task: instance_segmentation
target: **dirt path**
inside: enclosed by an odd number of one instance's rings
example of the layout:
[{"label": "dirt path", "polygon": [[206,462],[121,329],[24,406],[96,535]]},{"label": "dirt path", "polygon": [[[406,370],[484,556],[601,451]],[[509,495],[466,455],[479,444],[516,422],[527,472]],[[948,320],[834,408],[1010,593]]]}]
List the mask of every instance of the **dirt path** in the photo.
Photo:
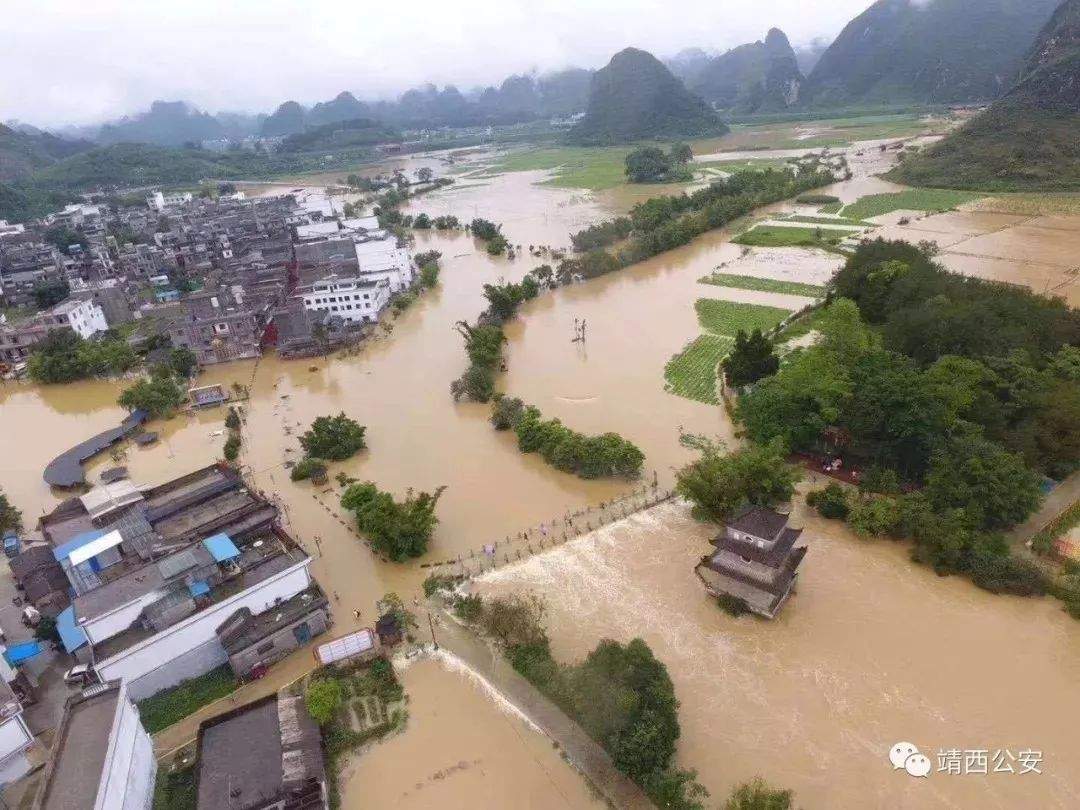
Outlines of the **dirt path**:
[{"label": "dirt path", "polygon": [[1007,534],[1010,544],[1015,548],[1023,546],[1045,526],[1080,498],[1080,470],[1067,477],[1053,489],[1045,499],[1039,510],[1023,523],[1015,527]]},{"label": "dirt path", "polygon": [[464,662],[516,707],[547,736],[560,745],[573,765],[589,779],[595,789],[617,808],[654,808],[653,804],[639,787],[615,768],[608,754],[556,706],[520,675],[499,655],[468,630],[462,627],[442,610],[433,611],[440,621],[436,634],[439,643]]}]

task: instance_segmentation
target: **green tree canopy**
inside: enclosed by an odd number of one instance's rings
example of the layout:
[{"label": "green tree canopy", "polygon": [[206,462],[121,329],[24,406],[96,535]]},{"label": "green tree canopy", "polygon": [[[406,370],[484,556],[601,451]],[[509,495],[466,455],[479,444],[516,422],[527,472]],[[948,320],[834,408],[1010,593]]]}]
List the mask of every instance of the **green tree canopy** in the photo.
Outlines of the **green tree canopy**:
[{"label": "green tree canopy", "polygon": [[335,416],[321,416],[316,418],[309,429],[299,439],[301,445],[308,455],[324,459],[339,461],[350,457],[360,450],[365,448],[365,428],[342,412]]},{"label": "green tree canopy", "polygon": [[325,725],[333,719],[342,705],[344,694],[340,680],[332,677],[323,677],[311,681],[305,690],[304,698],[307,709],[312,718],[321,725]]},{"label": "green tree canopy", "polygon": [[371,481],[361,484],[353,484],[342,494],[341,503],[343,507],[355,513],[358,527],[370,540],[374,549],[399,562],[422,555],[426,549],[438,520],[435,514],[436,505],[445,487],[438,487],[434,493],[408,491],[404,501],[396,501],[390,493],[380,491]]},{"label": "green tree canopy", "polygon": [[170,351],[169,360],[170,365],[175,372],[183,378],[190,378],[198,367],[198,360],[194,352],[189,347],[177,347]]},{"label": "green tree canopy", "polygon": [[690,437],[689,443],[701,452],[700,458],[677,472],[677,489],[678,493],[692,502],[694,518],[722,523],[743,505],[772,506],[790,499],[800,475],[798,468],[786,462],[786,448],[782,440],[775,439],[765,444],[751,444],[730,454],[724,454],[722,445],[696,437]]},{"label": "green tree canopy", "polygon": [[737,389],[755,382],[762,378],[776,373],[779,368],[779,359],[774,352],[772,344],[757,327],[749,336],[743,329],[738,330],[732,351],[723,362],[724,373],[728,383]]},{"label": "green tree canopy", "polygon": [[665,179],[671,170],[671,162],[667,154],[657,147],[640,147],[627,154],[625,160],[625,173],[628,180],[633,183],[658,182]]},{"label": "green tree canopy", "polygon": [[8,531],[21,532],[23,527],[21,511],[10,502],[6,494],[0,491],[0,534]]},{"label": "green tree canopy", "polygon": [[165,374],[157,373],[149,378],[142,378],[121,393],[118,403],[129,411],[140,410],[146,411],[151,417],[160,417],[173,413],[184,401],[187,394],[167,370]]},{"label": "green tree canopy", "polygon": [[991,530],[1009,527],[1025,520],[1038,506],[1042,498],[1037,475],[1027,468],[1019,456],[1009,452],[974,432],[969,431],[953,437],[939,450],[934,453],[926,480],[925,492],[932,505],[939,511],[951,508],[964,508],[980,528]]}]

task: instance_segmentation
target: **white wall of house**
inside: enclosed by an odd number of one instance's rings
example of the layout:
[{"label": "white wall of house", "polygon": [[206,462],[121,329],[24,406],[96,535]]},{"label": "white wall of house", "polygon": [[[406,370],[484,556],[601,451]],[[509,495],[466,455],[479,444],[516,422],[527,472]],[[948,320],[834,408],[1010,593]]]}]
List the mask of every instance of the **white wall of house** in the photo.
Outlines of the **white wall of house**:
[{"label": "white wall of house", "polygon": [[91,300],[80,301],[77,306],[72,306],[67,312],[68,323],[77,334],[84,338],[88,338],[97,333],[109,329],[103,309]]},{"label": "white wall of house", "polygon": [[301,295],[306,311],[326,311],[338,316],[351,323],[374,322],[389,301],[390,288],[388,282],[370,282],[366,280],[340,278],[332,282],[318,283],[308,292]]},{"label": "white wall of house", "polygon": [[414,276],[411,258],[407,249],[398,247],[395,237],[382,240],[354,243],[360,275],[366,279],[388,281],[391,293],[396,293],[412,284]]},{"label": "white wall of house", "polygon": [[133,681],[208,643],[217,641],[215,631],[231,613],[242,607],[247,607],[255,614],[262,613],[278,601],[290,598],[309,586],[311,579],[308,569],[310,559],[306,558],[255,586],[199,612],[143,641],[124,650],[107,659],[95,661],[95,670],[102,681],[115,680]]},{"label": "white wall of house", "polygon": [[108,741],[108,747],[98,787],[94,810],[148,810],[152,805],[156,771],[156,762],[151,739],[142,724],[135,706],[127,696],[126,689],[122,684],[118,707]]},{"label": "white wall of house", "polygon": [[14,781],[27,773],[32,768],[25,751],[33,744],[33,736],[30,732],[20,711],[4,721],[0,725],[0,785]]},{"label": "white wall of house", "polygon": [[91,643],[99,643],[120,633],[127,629],[137,620],[144,609],[160,599],[164,594],[160,591],[152,591],[114,610],[83,622],[81,618],[77,620],[83,629]]}]

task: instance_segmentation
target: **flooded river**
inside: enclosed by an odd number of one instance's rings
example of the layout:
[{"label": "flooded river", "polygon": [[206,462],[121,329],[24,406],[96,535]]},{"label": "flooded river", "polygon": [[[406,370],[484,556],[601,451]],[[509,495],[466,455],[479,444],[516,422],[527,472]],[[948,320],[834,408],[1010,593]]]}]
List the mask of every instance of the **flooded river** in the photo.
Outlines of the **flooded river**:
[{"label": "flooded river", "polygon": [[[641,636],[667,665],[681,703],[677,765],[695,769],[716,800],[756,775],[796,791],[797,806],[808,808],[1009,808],[1074,808],[1080,805],[1080,740],[1066,718],[1080,712],[1080,630],[1053,599],[1032,600],[992,596],[957,578],[939,578],[929,569],[912,565],[902,544],[857,539],[842,526],[797,508],[791,523],[802,527],[809,548],[796,594],[776,621],[728,617],[706,596],[691,569],[709,548],[710,528],[691,519],[687,507],[670,502],[523,562],[484,575],[474,588],[486,595],[531,591],[545,597],[554,654],[561,660],[581,659],[602,637],[623,641]],[[1042,751],[1041,773],[938,774],[938,750]],[[891,768],[886,753],[898,741],[911,741],[932,759],[935,773],[918,780]]]},{"label": "flooded river", "polygon": [[[1059,719],[1075,716],[1080,634],[1051,603],[988,597],[959,580],[943,580],[910,565],[900,547],[866,544],[838,534],[838,527],[805,518],[812,541],[800,592],[777,623],[729,620],[705,600],[690,569],[705,549],[706,531],[671,506],[492,576],[487,589],[537,587],[549,597],[556,651],[567,657],[579,656],[603,636],[644,636],[671,669],[682,704],[681,764],[696,767],[718,801],[732,783],[758,773],[797,789],[805,807],[1076,807],[1080,741]],[[199,382],[248,385],[241,461],[256,484],[281,502],[292,530],[315,557],[313,572],[334,599],[339,618],[358,608],[367,622],[383,592],[416,593],[426,572],[418,565],[381,564],[334,515],[338,488],[291,483],[284,463],[300,456],[297,437],[316,416],[344,411],[367,426],[368,451],[330,468],[396,492],[448,485],[438,510],[441,522],[425,562],[451,559],[523,529],[615,496],[642,482],[584,481],[556,471],[489,426],[487,406],[452,402],[448,387],[466,365],[456,321],[473,319],[484,308],[483,283],[518,278],[542,261],[527,255],[528,244],[566,247],[569,233],[630,206],[641,192],[582,193],[537,185],[542,173],[524,172],[468,181],[413,201],[410,211],[493,219],[524,252],[516,261],[489,257],[481,245],[462,233],[418,233],[415,250],[441,250],[442,282],[354,354],[285,362],[275,357],[208,368]],[[701,332],[692,307],[697,298],[714,296],[795,308],[801,299],[701,285],[696,280],[724,263],[735,272],[823,284],[839,259],[800,251],[755,250],[747,257],[719,231],[633,268],[538,297],[508,326],[507,369],[499,387],[584,432],[617,431],[644,449],[646,480],[668,485],[688,454],[677,442],[679,429],[732,439],[733,429],[723,410],[665,393],[663,371],[668,359]],[[473,730],[459,709],[485,700],[462,676],[425,661],[405,673],[406,688],[415,692],[415,727],[370,755],[381,773],[399,773],[401,782],[377,788],[392,805],[507,806],[514,803],[519,768],[528,772],[529,797],[545,795],[544,778],[554,778],[569,807],[590,806],[557,756],[490,707]],[[0,385],[0,485],[31,522],[65,495],[45,486],[40,471],[55,454],[124,418],[116,403],[123,381],[93,381],[62,386]],[[209,410],[153,424],[163,440],[151,448],[128,447],[116,462],[106,454],[87,466],[90,482],[113,463],[124,463],[139,484],[154,484],[221,458],[223,411]],[[881,747],[905,737],[929,748],[1044,748],[1048,761],[1044,776],[934,777],[920,784],[887,769]],[[430,771],[470,762],[519,763],[465,769],[435,784],[411,762],[416,751],[447,750]],[[853,179],[828,190],[846,200],[895,187],[867,175],[873,156]],[[501,752],[473,734],[478,728],[496,739],[506,721],[525,737]],[[587,344],[570,343],[575,318],[589,323]],[[376,772],[361,760],[357,777],[370,784]],[[1016,803],[1028,788],[1038,804]]]}]

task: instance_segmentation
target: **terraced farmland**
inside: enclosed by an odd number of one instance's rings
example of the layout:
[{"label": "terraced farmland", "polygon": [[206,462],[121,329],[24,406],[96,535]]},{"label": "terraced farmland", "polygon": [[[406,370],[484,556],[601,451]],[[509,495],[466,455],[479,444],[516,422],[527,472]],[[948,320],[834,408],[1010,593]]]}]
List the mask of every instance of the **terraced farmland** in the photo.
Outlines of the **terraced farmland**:
[{"label": "terraced farmland", "polygon": [[678,354],[672,357],[665,367],[666,391],[707,404],[717,404],[717,368],[722,359],[727,355],[734,341],[730,337],[707,334],[698,337],[692,341]]}]

